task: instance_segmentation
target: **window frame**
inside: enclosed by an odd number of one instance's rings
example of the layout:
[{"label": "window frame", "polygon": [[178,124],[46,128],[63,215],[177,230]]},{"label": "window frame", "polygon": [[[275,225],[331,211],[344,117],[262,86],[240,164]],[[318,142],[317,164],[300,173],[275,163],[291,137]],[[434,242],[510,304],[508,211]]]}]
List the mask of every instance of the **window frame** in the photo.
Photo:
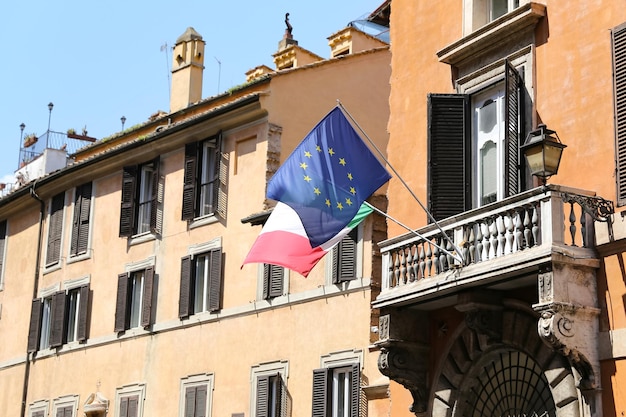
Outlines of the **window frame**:
[{"label": "window frame", "polygon": [[498,16],[494,17],[492,15],[492,4],[494,0],[464,0],[463,5],[463,32],[464,36],[468,35],[493,22],[501,17],[530,2],[530,0],[506,0],[506,12]]},{"label": "window frame", "polygon": [[274,403],[278,409],[273,411],[279,413],[274,417],[289,416],[290,414],[291,401],[287,385],[289,370],[289,360],[281,360],[279,361],[267,362],[254,365],[251,367],[250,384],[251,382],[250,393],[250,413],[251,417],[272,417],[271,413],[259,410],[259,407],[263,407],[267,406],[269,412],[269,393],[261,392],[270,386],[264,386],[265,382],[273,377],[278,377],[280,386],[279,401]]},{"label": "window frame", "polygon": [[[123,167],[122,174],[121,199],[119,232],[119,236],[129,238],[153,237],[161,234],[162,228],[164,189],[164,179],[161,174],[160,157],[156,158],[138,165],[131,165]],[[139,226],[141,205],[146,206],[146,216],[142,216],[148,219],[148,230],[140,230]],[[150,173],[150,180],[146,181],[148,173]],[[147,194],[150,198],[146,199]]]},{"label": "window frame", "polygon": [[[79,395],[68,395],[54,399],[52,407],[53,411],[52,416],[57,417],[77,417],[79,402]],[[70,416],[68,416],[64,413],[64,414],[60,416],[58,415],[59,411],[70,408],[71,412]]]},{"label": "window frame", "polygon": [[313,369],[312,417],[335,417],[335,408],[336,404],[333,397],[333,374],[335,370],[347,368],[351,368],[351,372],[350,379],[351,383],[350,398],[350,408],[349,417],[358,417],[359,415],[361,402],[364,396],[360,381],[361,381],[363,359],[363,351],[358,349],[333,352],[321,357],[319,369]]},{"label": "window frame", "polygon": [[[189,417],[186,412],[187,408],[187,390],[190,388],[194,388],[204,386],[206,387],[206,391],[205,408],[203,416],[207,417],[211,417],[212,401],[212,395],[214,388],[214,375],[211,373],[205,373],[201,374],[192,375],[181,378],[180,387],[179,416],[184,417]],[[192,417],[196,417],[195,411]]]},{"label": "window frame", "polygon": [[46,417],[48,412],[49,404],[49,400],[39,400],[29,404],[28,417]]},{"label": "window frame", "polygon": [[61,263],[64,232],[66,196],[65,190],[55,195],[49,200],[48,207],[46,242],[46,248],[44,258],[44,271],[48,272],[60,267]]},{"label": "window frame", "polygon": [[92,225],[94,202],[94,182],[89,182],[74,188],[72,222],[72,226],[70,234],[70,245],[67,263],[88,259],[91,255],[91,245]]},{"label": "window frame", "polygon": [[[197,314],[209,314],[217,312],[222,309],[223,286],[224,272],[224,264],[221,238],[217,238],[210,241],[188,247],[188,255],[181,259],[181,268],[179,294],[179,318],[184,319]],[[207,271],[208,272],[207,279],[205,283],[208,299],[206,303],[207,310],[196,311],[195,302],[195,295],[197,262],[198,257],[210,255],[210,260]]]},{"label": "window frame", "polygon": [[[144,383],[138,384],[126,385],[116,389],[115,400],[115,417],[142,417],[144,413],[143,407],[145,398],[145,393],[146,387]],[[137,412],[136,416],[123,416],[121,413],[122,400],[132,398],[137,396]]]},{"label": "window frame", "polygon": [[[116,300],[116,305],[114,323],[114,332],[121,333],[131,330],[142,329],[146,329],[152,325],[154,313],[153,308],[153,303],[155,296],[155,286],[156,274],[154,265],[154,257],[148,260],[127,266],[126,272],[118,274],[118,282]],[[134,275],[143,272],[141,292],[140,308],[138,312],[138,325],[131,327],[132,301],[132,293],[130,290],[130,281]]]}]

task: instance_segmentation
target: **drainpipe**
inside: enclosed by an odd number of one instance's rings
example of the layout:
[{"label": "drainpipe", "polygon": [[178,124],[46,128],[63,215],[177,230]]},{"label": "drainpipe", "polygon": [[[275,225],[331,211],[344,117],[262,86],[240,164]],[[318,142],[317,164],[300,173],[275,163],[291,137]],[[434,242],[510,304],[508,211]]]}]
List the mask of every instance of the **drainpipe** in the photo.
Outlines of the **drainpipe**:
[{"label": "drainpipe", "polygon": [[[38,239],[35,270],[33,293],[33,300],[37,298],[40,273],[40,265],[42,242],[43,225],[45,209],[45,202],[35,193],[36,181],[35,179],[30,189],[30,195],[40,203],[40,211]],[[26,413],[26,405],[29,382],[30,365],[31,361],[27,350],[22,399],[20,417],[25,417]]]}]

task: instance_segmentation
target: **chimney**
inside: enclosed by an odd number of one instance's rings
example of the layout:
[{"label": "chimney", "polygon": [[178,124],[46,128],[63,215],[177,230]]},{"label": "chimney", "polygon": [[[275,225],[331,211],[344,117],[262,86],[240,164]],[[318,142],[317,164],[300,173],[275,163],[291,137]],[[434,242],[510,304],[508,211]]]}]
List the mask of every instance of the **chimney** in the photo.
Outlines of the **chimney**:
[{"label": "chimney", "polygon": [[201,100],[202,96],[202,78],[204,66],[204,51],[205,43],[202,38],[192,27],[188,27],[186,31],[177,39],[174,47],[172,71],[172,79],[170,103],[170,112],[175,112]]}]

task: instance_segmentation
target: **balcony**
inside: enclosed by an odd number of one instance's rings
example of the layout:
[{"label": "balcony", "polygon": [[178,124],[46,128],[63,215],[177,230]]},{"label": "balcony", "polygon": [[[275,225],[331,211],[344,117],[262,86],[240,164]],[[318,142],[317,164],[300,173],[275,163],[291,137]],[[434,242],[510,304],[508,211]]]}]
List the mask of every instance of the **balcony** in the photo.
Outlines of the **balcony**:
[{"label": "balcony", "polygon": [[[509,198],[441,221],[440,229],[432,224],[407,234],[386,240],[380,244],[383,259],[382,284],[381,292],[373,304],[373,308],[400,307],[410,305],[419,309],[428,310],[454,305],[459,294],[472,288],[499,290],[511,290],[537,284],[539,275],[554,264],[567,264],[574,267],[595,269],[600,265],[595,249],[597,228],[600,235],[611,237],[611,224],[607,220],[613,211],[613,203],[597,197],[591,192],[553,185],[537,188]],[[443,236],[442,231],[450,237],[456,247]]]}]

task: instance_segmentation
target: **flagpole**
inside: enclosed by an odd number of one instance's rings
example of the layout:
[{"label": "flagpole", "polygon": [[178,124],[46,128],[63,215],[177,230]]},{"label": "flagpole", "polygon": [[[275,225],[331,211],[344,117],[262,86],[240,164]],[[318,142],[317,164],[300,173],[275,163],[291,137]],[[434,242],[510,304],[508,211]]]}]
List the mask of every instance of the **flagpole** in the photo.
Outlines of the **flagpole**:
[{"label": "flagpole", "polygon": [[[370,144],[377,152],[391,170],[418,203],[425,212],[431,221],[436,225],[439,230],[451,244],[459,255],[462,265],[464,262],[463,254],[457,246],[443,230],[439,224],[433,216],[422,203],[420,200],[400,175],[390,163],[385,156],[377,146],[369,137],[356,120],[352,116],[343,105],[340,100],[337,100],[338,105],[348,116],[366,138]],[[401,226],[412,232],[417,234],[417,232],[398,222],[377,209],[375,210],[383,214]],[[450,253],[444,250],[448,254]]]}]

